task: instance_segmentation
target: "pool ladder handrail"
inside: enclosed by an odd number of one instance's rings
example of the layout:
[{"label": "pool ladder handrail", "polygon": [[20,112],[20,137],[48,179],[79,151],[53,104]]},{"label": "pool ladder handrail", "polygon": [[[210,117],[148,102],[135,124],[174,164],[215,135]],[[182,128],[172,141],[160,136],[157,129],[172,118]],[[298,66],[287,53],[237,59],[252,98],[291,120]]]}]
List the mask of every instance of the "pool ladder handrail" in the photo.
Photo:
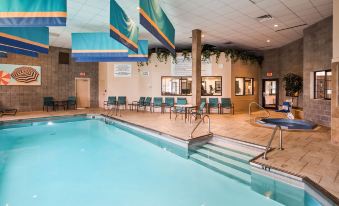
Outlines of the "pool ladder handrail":
[{"label": "pool ladder handrail", "polygon": [[281,127],[281,126],[276,125],[272,133],[271,137],[265,149],[264,156],[263,154],[263,159],[267,160],[268,159],[267,156],[268,151],[271,149],[271,145],[273,140],[276,135],[276,133],[279,129],[279,150],[284,150],[283,145],[283,138],[282,140],[283,136],[283,131]]},{"label": "pool ladder handrail", "polygon": [[113,116],[113,115],[121,117],[121,110],[119,106],[118,105],[117,103],[115,106],[114,106],[110,109],[108,109],[108,112],[104,115],[109,116]]},{"label": "pool ladder handrail", "polygon": [[210,124],[210,119],[209,115],[203,115],[201,119],[199,121],[195,126],[191,132],[189,137],[191,138],[193,137],[193,133],[194,133],[201,123],[201,122],[205,122],[204,119],[207,118],[208,120],[208,134],[206,135],[213,135],[213,132],[212,134],[210,127],[211,129]]},{"label": "pool ladder handrail", "polygon": [[269,118],[270,116],[270,112],[256,102],[251,102],[249,105],[249,113],[250,119],[251,121],[252,111],[252,105],[254,105],[258,106],[259,110],[260,111],[264,111],[266,114],[266,116],[262,117],[259,118]]}]

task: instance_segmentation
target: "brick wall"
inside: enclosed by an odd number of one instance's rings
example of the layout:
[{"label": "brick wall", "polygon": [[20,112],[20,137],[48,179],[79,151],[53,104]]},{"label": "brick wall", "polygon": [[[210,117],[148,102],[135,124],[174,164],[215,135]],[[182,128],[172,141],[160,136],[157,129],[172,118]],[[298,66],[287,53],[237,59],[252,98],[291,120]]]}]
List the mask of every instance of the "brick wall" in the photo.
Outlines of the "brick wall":
[{"label": "brick wall", "polygon": [[332,17],[329,17],[311,26],[304,30],[304,38],[303,45],[304,54],[303,58],[304,64],[303,76],[304,80],[304,113],[305,119],[310,120],[322,125],[329,126],[331,125],[331,101],[327,100],[313,99],[312,93],[313,89],[311,84],[313,80],[311,74],[316,71],[327,69],[331,69],[332,51],[332,32],[333,28],[332,21]]},{"label": "brick wall", "polygon": [[98,107],[98,63],[76,63],[71,61],[69,65],[59,65],[58,62],[59,51],[66,52],[71,52],[70,50],[53,47],[51,47],[48,55],[40,54],[38,58],[32,58],[21,55],[9,54],[7,58],[0,58],[0,64],[11,64],[26,65],[41,66],[41,79],[42,83],[41,86],[0,86],[0,107],[10,107],[19,109],[19,111],[35,111],[42,110],[42,100],[44,96],[51,96],[57,99],[65,99],[69,96],[75,95],[75,78],[80,76],[80,72],[86,72],[86,78],[91,78],[91,86],[90,90],[91,94],[91,107]]}]

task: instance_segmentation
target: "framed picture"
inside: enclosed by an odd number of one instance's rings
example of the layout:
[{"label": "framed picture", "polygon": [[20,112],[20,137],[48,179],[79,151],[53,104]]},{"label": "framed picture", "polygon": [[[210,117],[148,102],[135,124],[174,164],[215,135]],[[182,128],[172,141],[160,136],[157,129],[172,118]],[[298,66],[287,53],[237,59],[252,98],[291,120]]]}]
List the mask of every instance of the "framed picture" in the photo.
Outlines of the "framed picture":
[{"label": "framed picture", "polygon": [[5,64],[0,64],[0,85],[3,86],[10,85],[31,86],[37,86],[41,85],[41,67],[39,66],[19,65]]},{"label": "framed picture", "polygon": [[216,93],[220,93],[222,90],[222,82],[220,81],[215,81],[215,91]]}]

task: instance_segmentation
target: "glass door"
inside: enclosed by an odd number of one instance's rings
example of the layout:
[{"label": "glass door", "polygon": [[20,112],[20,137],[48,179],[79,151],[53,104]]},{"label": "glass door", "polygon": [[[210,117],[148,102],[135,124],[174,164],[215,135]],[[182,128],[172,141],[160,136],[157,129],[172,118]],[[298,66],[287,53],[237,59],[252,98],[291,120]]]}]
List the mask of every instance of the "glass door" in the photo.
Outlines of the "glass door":
[{"label": "glass door", "polygon": [[279,81],[276,79],[271,79],[269,80],[263,80],[263,92],[262,90],[263,98],[263,107],[265,108],[278,109],[279,101]]}]

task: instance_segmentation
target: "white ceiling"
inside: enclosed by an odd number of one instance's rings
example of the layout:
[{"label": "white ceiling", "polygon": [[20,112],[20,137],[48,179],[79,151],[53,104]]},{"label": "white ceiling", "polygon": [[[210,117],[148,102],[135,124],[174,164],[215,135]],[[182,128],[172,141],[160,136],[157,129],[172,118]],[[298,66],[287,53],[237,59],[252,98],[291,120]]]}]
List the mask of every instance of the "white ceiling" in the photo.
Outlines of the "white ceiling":
[{"label": "white ceiling", "polygon": [[[194,29],[202,29],[204,36],[203,43],[224,47],[226,42],[231,42],[236,45],[242,47],[261,50],[279,47],[302,37],[304,28],[332,15],[332,10],[333,4],[332,0],[160,0],[162,7],[172,22],[176,30],[176,47],[189,47],[191,43],[191,31]],[[71,32],[109,32],[109,0],[68,0],[68,12],[67,27],[50,27],[50,45],[59,47],[71,48]],[[134,0],[116,0],[130,17],[137,22],[139,22],[139,18],[137,9],[138,5],[138,1]],[[159,42],[140,26],[140,39],[149,39],[151,47],[161,46]],[[274,19],[261,23],[255,18],[266,14],[270,14]],[[278,32],[275,30],[296,26],[303,24],[308,25]],[[273,27],[277,23],[278,27]],[[266,42],[270,39],[270,43]]]}]

